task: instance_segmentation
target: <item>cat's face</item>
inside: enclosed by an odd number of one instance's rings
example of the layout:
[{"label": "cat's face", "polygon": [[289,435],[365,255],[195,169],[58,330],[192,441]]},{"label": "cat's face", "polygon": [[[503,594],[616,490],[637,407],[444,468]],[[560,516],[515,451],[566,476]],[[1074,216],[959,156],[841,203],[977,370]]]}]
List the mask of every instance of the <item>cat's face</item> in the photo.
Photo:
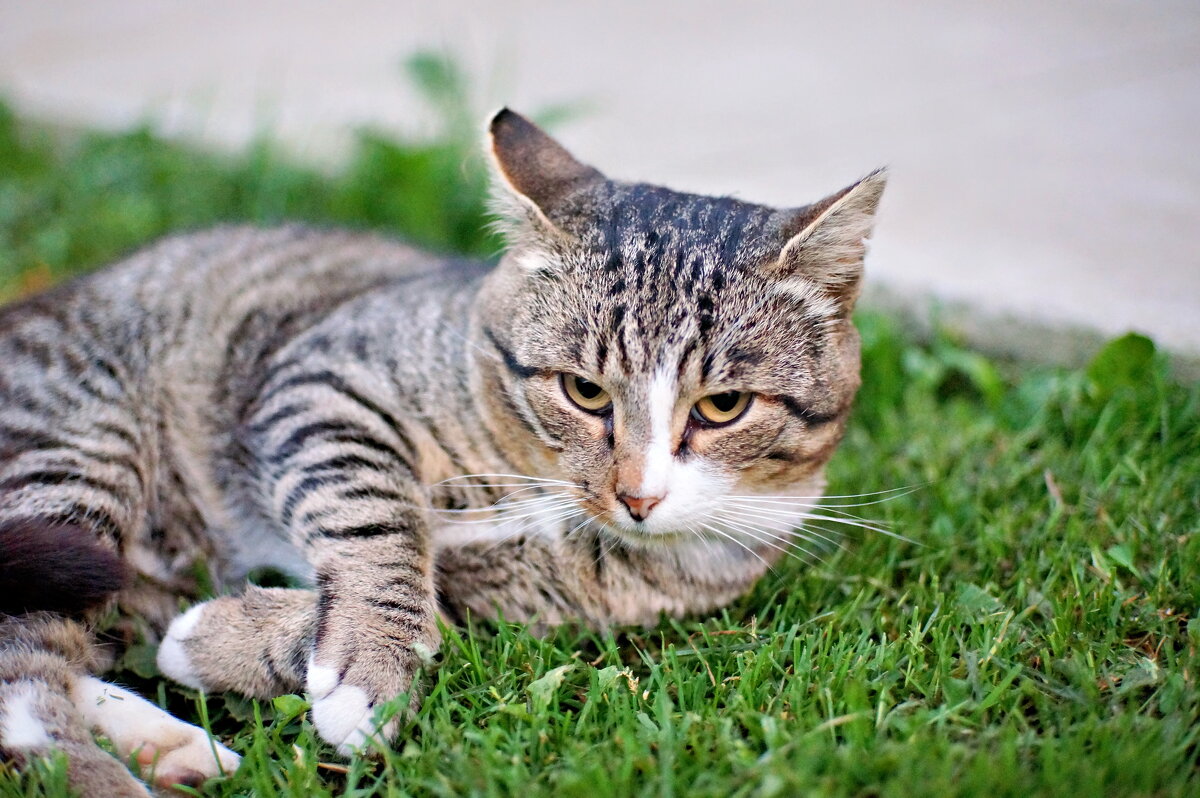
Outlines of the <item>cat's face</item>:
[{"label": "cat's face", "polygon": [[[743,528],[785,531],[800,519],[801,504],[765,507],[754,521],[742,497],[772,495],[819,497],[823,469],[840,437],[858,382],[858,337],[848,318],[857,288],[864,236],[882,183],[861,183],[818,206],[788,211],[610,181],[569,159],[531,125],[510,120],[517,130],[493,130],[497,161],[528,215],[509,254],[487,285],[484,334],[503,366],[495,383],[516,429],[546,451],[557,473],[543,474],[576,485],[572,491],[584,512],[627,539],[644,542],[738,535]],[[517,135],[519,143],[505,148],[505,134]]]}]

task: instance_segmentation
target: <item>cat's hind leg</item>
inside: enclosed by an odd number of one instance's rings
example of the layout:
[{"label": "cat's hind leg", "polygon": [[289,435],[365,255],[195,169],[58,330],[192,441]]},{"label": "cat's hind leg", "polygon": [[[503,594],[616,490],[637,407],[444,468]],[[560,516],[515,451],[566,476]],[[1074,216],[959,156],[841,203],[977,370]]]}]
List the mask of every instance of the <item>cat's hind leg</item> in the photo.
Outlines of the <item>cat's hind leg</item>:
[{"label": "cat's hind leg", "polygon": [[90,639],[81,624],[45,613],[19,617],[0,617],[0,759],[10,760],[22,767],[37,759],[61,752],[68,758],[68,780],[72,788],[87,798],[148,796],[147,788],[118,761],[101,749],[92,738],[87,722],[75,706],[71,693],[75,681],[85,669],[94,665]]},{"label": "cat's hind leg", "polygon": [[89,726],[105,734],[123,758],[136,757],[144,772],[150,773],[154,784],[161,787],[180,785],[198,787],[210,778],[231,774],[239,768],[240,756],[207,735],[203,729],[178,719],[136,694],[91,676],[80,676],[73,681],[71,694],[74,704]]},{"label": "cat's hind leg", "polygon": [[71,694],[73,685],[84,669],[93,665],[91,642],[80,624],[47,614],[19,617],[0,617],[0,759],[13,761],[20,769],[35,760],[61,752],[68,760],[68,780],[72,788],[86,798],[128,798],[132,796],[146,798],[148,791],[120,762],[101,749],[92,738],[87,722],[75,705]]},{"label": "cat's hind leg", "polygon": [[83,798],[148,798],[149,791],[124,765],[99,747],[93,739],[84,720],[74,705],[60,675],[43,671],[36,676],[0,683],[0,759],[13,761],[20,769],[40,758],[49,757],[58,752],[65,754],[68,762],[68,782]]},{"label": "cat's hind leg", "polygon": [[94,729],[107,736],[123,759],[135,757],[157,786],[197,785],[211,777],[235,770],[240,757],[209,738],[204,731],[177,719],[131,693],[86,674],[97,665],[89,635],[81,623],[48,612],[0,619],[0,755],[22,766],[60,751],[67,756],[70,787],[86,798],[148,796],[147,788],[122,763],[99,747],[91,736]]}]

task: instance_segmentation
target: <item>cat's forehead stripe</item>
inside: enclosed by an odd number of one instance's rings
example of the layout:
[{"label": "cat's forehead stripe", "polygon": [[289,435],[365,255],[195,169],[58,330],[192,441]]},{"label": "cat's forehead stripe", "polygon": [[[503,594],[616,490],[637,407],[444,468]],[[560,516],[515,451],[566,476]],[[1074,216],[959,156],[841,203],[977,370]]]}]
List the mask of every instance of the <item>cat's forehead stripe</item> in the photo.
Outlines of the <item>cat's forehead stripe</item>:
[{"label": "cat's forehead stripe", "polygon": [[[674,192],[660,187],[642,184],[609,184],[595,196],[588,216],[573,220],[591,231],[583,235],[583,240],[607,255],[605,269],[610,272],[627,271],[639,281],[650,272],[667,272],[682,279],[689,268],[693,281],[715,266],[742,263],[758,255],[758,244],[747,246],[765,235],[772,210],[728,197],[712,197]],[[695,256],[701,248],[711,256],[703,259]]]}]

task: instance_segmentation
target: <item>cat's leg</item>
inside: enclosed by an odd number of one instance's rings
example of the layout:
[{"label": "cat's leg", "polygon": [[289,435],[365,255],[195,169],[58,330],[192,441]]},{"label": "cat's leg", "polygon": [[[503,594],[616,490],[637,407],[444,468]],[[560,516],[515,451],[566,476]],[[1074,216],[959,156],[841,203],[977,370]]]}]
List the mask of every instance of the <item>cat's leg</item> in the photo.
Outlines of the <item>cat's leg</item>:
[{"label": "cat's leg", "polygon": [[312,719],[321,736],[345,754],[364,747],[370,739],[390,738],[399,726],[399,718],[377,731],[374,716],[378,707],[410,691],[418,671],[440,648],[426,492],[415,475],[420,455],[401,423],[384,409],[390,400],[374,393],[385,389],[371,373],[338,374],[342,362],[321,364],[310,357],[299,357],[292,368],[279,367],[262,392],[255,414],[246,425],[246,446],[258,459],[259,479],[268,512],[305,553],[314,570],[319,597],[305,682],[312,701]]},{"label": "cat's leg", "polygon": [[318,581],[318,598],[312,652],[307,666],[306,685],[312,701],[312,719],[321,736],[347,755],[366,746],[370,739],[390,740],[402,721],[396,717],[378,730],[373,716],[379,706],[408,692],[414,702],[420,686],[413,683],[418,671],[432,662],[441,644],[432,579],[432,564],[420,523],[395,508],[385,513],[388,520],[357,521],[310,544]]},{"label": "cat's leg", "polygon": [[[374,704],[361,698],[366,691],[354,682],[342,682],[329,689],[326,682],[317,681],[315,688],[308,672],[315,662],[320,669],[317,629],[321,594],[315,590],[249,587],[242,595],[218,598],[197,604],[170,623],[157,656],[159,669],[167,676],[187,686],[211,692],[234,691],[252,697],[266,699],[308,688],[314,705],[314,720],[321,735],[347,752],[362,745],[375,731],[371,723]],[[341,640],[351,657],[370,656],[370,669],[379,668],[375,675],[384,676],[404,685],[382,690],[395,690],[373,703],[393,698],[409,689],[414,671],[433,657],[438,641],[435,618],[428,620],[434,631],[423,638],[425,644],[398,664],[406,666],[399,677],[387,673],[394,666],[392,648],[409,639],[421,646],[421,637],[399,637],[409,630],[403,616],[393,625],[390,614],[374,618],[375,627],[366,629],[384,638],[385,652],[370,653],[368,636],[358,641],[355,623],[331,619],[328,635]],[[363,616],[375,609],[375,602],[351,594],[350,598],[370,605],[355,610],[354,604],[342,608]],[[350,730],[336,724],[350,714],[356,723]],[[396,600],[385,595],[378,600],[389,611]],[[345,667],[351,679],[356,669]],[[341,739],[334,739],[336,733],[345,733]],[[396,723],[384,731],[391,734]]]},{"label": "cat's leg", "polygon": [[174,718],[143,699],[86,673],[97,665],[89,635],[79,622],[45,613],[0,620],[0,753],[22,765],[60,750],[68,759],[68,778],[72,788],[88,798],[148,796],[147,788],[120,761],[101,749],[92,738],[92,730],[98,730],[110,739],[123,759],[135,755],[157,786],[167,787],[176,784],[195,786],[220,773],[236,770],[240,757],[214,741],[210,741],[204,731]]},{"label": "cat's leg", "polygon": [[462,622],[469,616],[484,619],[500,616],[511,622],[530,624],[535,633],[567,623],[599,628],[629,620],[615,618],[612,605],[623,585],[590,567],[581,567],[571,548],[558,541],[518,536],[503,541],[475,543],[439,549],[436,560],[438,593],[441,609],[449,621]]},{"label": "cat's leg", "polygon": [[519,536],[497,542],[482,542],[446,548],[437,553],[438,595],[445,614],[456,619],[469,615],[486,618],[501,614],[505,619],[529,624],[535,631],[568,623],[599,629],[617,626],[647,626],[656,624],[663,614],[676,617],[722,607],[749,589],[759,573],[737,559],[754,556],[733,551],[725,561],[708,562],[702,569],[688,558],[713,556],[707,545],[665,547],[658,549],[628,547],[611,538],[590,531],[560,540]]},{"label": "cat's leg", "polygon": [[[123,585],[124,566],[119,554],[144,518],[147,500],[143,486],[149,470],[137,436],[136,416],[123,406],[114,386],[87,383],[88,391],[114,390],[108,402],[85,405],[80,414],[62,418],[24,416],[0,435],[0,621],[0,749],[19,764],[58,752],[66,754],[71,787],[85,796],[146,796],[147,790],[122,763],[98,747],[92,738],[93,727],[108,732],[78,689],[90,683],[88,673],[96,669],[90,636],[80,623],[50,612],[26,614],[36,609],[75,614],[103,603]],[[162,764],[155,783],[198,782],[219,772],[218,761],[211,753],[185,762],[177,753]],[[164,750],[178,748],[181,727],[203,738],[203,732],[180,722],[149,724],[138,723],[149,736],[139,740]],[[45,386],[26,385],[31,396]],[[62,399],[61,407],[71,408],[77,405]],[[17,374],[41,373],[17,369]]]},{"label": "cat's leg", "polygon": [[[187,686],[212,693],[232,691],[254,698],[266,699],[303,690],[316,628],[318,599],[316,590],[248,587],[241,595],[222,597],[198,603],[171,621],[156,657],[161,673]],[[443,549],[437,556],[436,574],[439,609],[445,623],[461,622],[469,613],[480,619],[500,614],[511,621],[535,623],[542,627],[581,621],[597,626],[607,622],[607,608],[595,585],[558,570],[550,554],[522,541],[515,545]]]},{"label": "cat's leg", "polygon": [[[318,591],[303,589],[265,588],[250,586],[241,595],[221,597],[196,604],[169,624],[158,653],[158,667],[165,675],[185,685],[210,692],[232,691],[263,700],[303,689],[317,625]],[[480,619],[500,614],[511,621],[535,623],[540,629],[571,621],[597,627],[611,622],[610,610],[602,587],[587,575],[561,570],[565,560],[532,542],[522,541],[440,550],[437,556],[436,575],[439,610],[445,623],[461,622],[469,613]]]},{"label": "cat's leg", "polygon": [[71,695],[74,705],[90,727],[103,733],[112,743],[122,758],[136,757],[144,772],[151,773],[154,785],[165,787],[180,784],[196,788],[212,777],[231,774],[239,768],[240,756],[207,735],[203,729],[181,721],[148,701],[124,689],[91,676],[77,676],[72,684]]},{"label": "cat's leg", "polygon": [[[687,605],[685,582],[695,587],[694,580],[672,578],[673,570],[618,550],[610,541],[582,541],[577,545],[518,536],[504,541],[462,545],[440,549],[436,554],[435,577],[440,612],[447,623],[501,615],[510,621],[530,624],[535,631],[570,622],[597,629],[620,624],[653,624],[661,612],[676,613],[706,608],[700,604]],[[198,604],[171,624],[160,650],[159,669],[176,680],[209,691],[232,690],[266,699],[302,688],[316,626],[318,595],[315,590],[249,588],[242,595],[219,598]],[[706,602],[725,602],[732,596],[728,586],[700,587]]]},{"label": "cat's leg", "polygon": [[316,624],[317,593],[313,590],[250,587],[240,595],[222,597],[197,604],[171,622],[158,652],[158,666],[164,674],[185,685],[211,692],[235,691],[251,697],[266,699],[303,690]]},{"label": "cat's leg", "polygon": [[80,624],[46,615],[0,619],[0,760],[11,760],[22,768],[37,759],[63,752],[68,760],[67,775],[71,788],[86,798],[148,798],[148,790],[123,764],[100,748],[93,739],[87,722],[76,706],[71,693],[75,681],[83,675],[83,668],[91,665],[91,644]]}]

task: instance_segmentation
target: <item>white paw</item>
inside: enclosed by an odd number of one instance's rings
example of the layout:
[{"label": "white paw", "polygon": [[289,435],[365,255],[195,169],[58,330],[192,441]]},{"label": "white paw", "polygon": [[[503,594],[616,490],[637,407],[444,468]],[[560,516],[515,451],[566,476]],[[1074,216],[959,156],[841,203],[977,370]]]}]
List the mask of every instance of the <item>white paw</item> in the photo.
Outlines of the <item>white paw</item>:
[{"label": "white paw", "polygon": [[313,657],[310,657],[307,668],[307,675],[306,679],[308,692],[314,701],[326,697],[338,685],[339,681],[337,670],[331,667],[318,665]]},{"label": "white paw", "polygon": [[34,750],[50,747],[52,741],[41,720],[35,716],[34,707],[38,697],[35,686],[31,684],[19,685],[6,692],[4,704],[0,708],[0,739],[9,750]]},{"label": "white paw", "polygon": [[192,732],[171,748],[155,742],[149,742],[142,746],[137,754],[137,761],[145,768],[149,768],[153,775],[153,783],[159,787],[169,787],[180,784],[198,789],[208,779],[221,775],[231,775],[238,769],[241,757],[215,740],[210,740],[202,730],[193,727]]},{"label": "white paw", "polygon": [[78,676],[70,688],[73,702],[87,724],[107,736],[122,759],[134,755],[145,773],[153,773],[154,784],[161,786],[180,784],[198,786],[208,779],[237,769],[241,757],[209,737],[203,729],[181,721],[145,699],[123,688],[90,676]]},{"label": "white paw", "polygon": [[377,728],[374,721],[374,707],[363,690],[352,685],[339,684],[336,670],[309,662],[308,687],[312,703],[312,720],[321,738],[334,746],[342,756],[349,757],[366,749],[369,742],[384,743],[394,735],[400,723],[394,719],[385,724],[382,729]]},{"label": "white paw", "polygon": [[335,688],[324,697],[312,702],[312,718],[318,732],[323,739],[335,746],[340,754],[348,757],[366,747],[368,739],[374,735],[373,710],[365,692],[359,688],[344,684]]},{"label": "white paw", "polygon": [[194,689],[203,689],[203,685],[193,668],[183,643],[191,634],[204,610],[204,604],[199,604],[178,616],[170,623],[157,655],[157,664],[162,673],[177,682]]}]

